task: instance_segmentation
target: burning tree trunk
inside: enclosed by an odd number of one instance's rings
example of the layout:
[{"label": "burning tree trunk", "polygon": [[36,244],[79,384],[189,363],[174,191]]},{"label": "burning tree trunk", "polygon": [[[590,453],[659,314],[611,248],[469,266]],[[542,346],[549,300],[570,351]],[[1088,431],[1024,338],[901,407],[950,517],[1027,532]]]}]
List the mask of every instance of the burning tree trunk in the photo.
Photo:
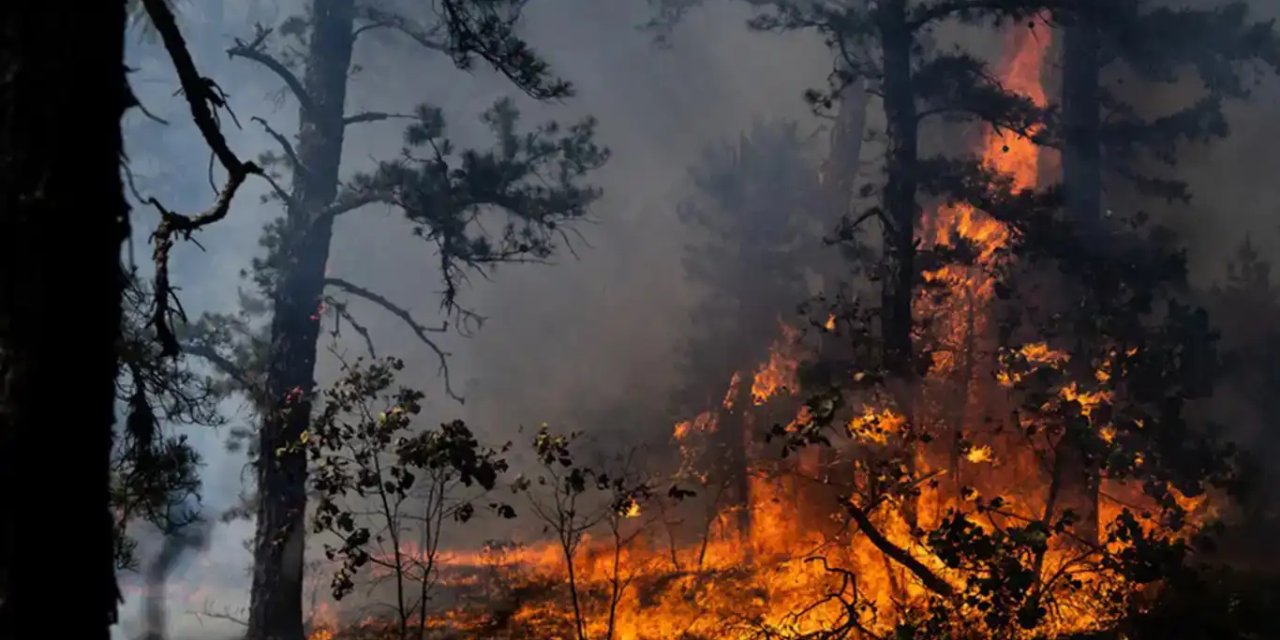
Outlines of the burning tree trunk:
[{"label": "burning tree trunk", "polygon": [[725,407],[711,448],[719,460],[718,464],[725,488],[721,503],[729,508],[734,514],[733,528],[744,542],[751,530],[749,463],[747,444],[750,436],[752,400],[750,376],[734,376],[730,391],[731,404]]},{"label": "burning tree trunk", "polygon": [[296,444],[309,422],[319,328],[318,317],[333,227],[333,217],[323,213],[337,194],[344,130],[343,116],[353,41],[354,0],[315,0],[312,11],[313,28],[310,40],[304,84],[306,98],[299,109],[298,165],[293,176],[293,192],[279,249],[280,271],[276,286],[266,387],[269,407],[263,419],[258,467],[259,500],[248,637],[252,640],[295,640],[302,637],[302,595],[307,475],[305,451]]},{"label": "burning tree trunk", "polygon": [[[119,596],[114,576],[112,518],[109,509],[109,466],[115,410],[115,386],[124,279],[119,254],[127,234],[129,209],[124,199],[119,167],[123,151],[120,119],[133,100],[126,83],[124,59],[125,2],[103,0],[75,7],[74,17],[59,3],[9,2],[0,9],[0,206],[0,440],[0,480],[4,486],[6,515],[0,519],[0,637],[20,637],[48,623],[47,613],[66,606],[67,584],[55,576],[78,576],[76,613],[59,621],[59,633],[68,637],[107,639]],[[59,478],[75,487],[55,499],[31,487],[21,458],[57,461]],[[61,547],[78,551],[43,554],[32,550]],[[54,330],[70,322],[73,330]]]}]

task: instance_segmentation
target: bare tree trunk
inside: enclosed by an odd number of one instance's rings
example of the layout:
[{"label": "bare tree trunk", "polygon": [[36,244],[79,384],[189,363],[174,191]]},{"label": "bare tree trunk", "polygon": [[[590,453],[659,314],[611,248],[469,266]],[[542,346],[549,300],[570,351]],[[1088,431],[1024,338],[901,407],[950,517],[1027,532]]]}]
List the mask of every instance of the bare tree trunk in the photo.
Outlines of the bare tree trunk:
[{"label": "bare tree trunk", "polygon": [[332,234],[332,219],[318,214],[336,198],[343,141],[343,117],[353,42],[354,0],[314,0],[305,84],[311,107],[300,107],[300,129],[297,148],[300,164],[293,174],[292,203],[288,210],[279,258],[280,270],[276,287],[266,388],[269,407],[262,426],[258,480],[259,500],[248,640],[300,640],[303,636],[301,601],[302,591],[306,498],[306,461],[304,451],[296,445],[310,418],[319,325],[315,316],[319,307]]},{"label": "bare tree trunk", "polygon": [[[129,219],[120,174],[122,151],[121,117],[132,101],[126,82],[124,61],[125,5],[122,0],[99,0],[70,8],[59,3],[0,2],[0,211],[0,490],[5,512],[0,518],[0,638],[25,637],[49,626],[49,612],[64,611],[73,600],[75,613],[57,618],[57,635],[68,638],[106,640],[116,616],[119,594],[114,576],[112,516],[109,509],[110,465],[123,278],[120,257]],[[75,488],[51,500],[47,492],[32,490],[26,462],[57,460],[58,476]],[[68,590],[67,577],[75,575],[75,588]],[[38,549],[64,549],[55,553],[39,553]]]}]

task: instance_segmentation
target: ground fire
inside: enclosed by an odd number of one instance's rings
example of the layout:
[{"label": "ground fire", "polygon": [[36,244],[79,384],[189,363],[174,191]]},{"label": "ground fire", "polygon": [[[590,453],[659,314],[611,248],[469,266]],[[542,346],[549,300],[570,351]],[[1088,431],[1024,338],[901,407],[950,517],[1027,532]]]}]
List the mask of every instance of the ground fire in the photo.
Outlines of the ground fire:
[{"label": "ground fire", "polygon": [[[1111,402],[1109,382],[1135,349],[1080,367],[1050,340],[1035,336],[1014,348],[1000,347],[994,335],[995,276],[1015,232],[972,206],[942,204],[927,213],[917,233],[922,246],[937,251],[971,250],[972,259],[927,271],[915,307],[925,322],[918,340],[932,345],[933,364],[910,397],[870,391],[847,398],[854,406],[842,425],[842,440],[778,454],[778,441],[802,431],[830,407],[806,401],[800,374],[805,361],[821,355],[813,334],[840,334],[837,314],[822,314],[809,332],[785,322],[765,361],[724,381],[724,401],[676,424],[671,434],[675,482],[691,491],[680,499],[624,500],[615,507],[613,537],[603,530],[586,533],[568,553],[553,541],[490,547],[478,552],[441,552],[432,561],[439,571],[440,611],[420,623],[438,637],[667,639],[684,638],[887,638],[906,622],[925,619],[941,602],[958,618],[994,625],[992,615],[1028,616],[1024,638],[1092,631],[1106,622],[1106,601],[1115,586],[1100,557],[1120,543],[1105,534],[1129,523],[1145,531],[1164,526],[1142,488],[1104,480],[1091,489],[1059,476],[1050,422],[1070,413],[1108,443],[1118,436],[1100,406]],[[1046,540],[1009,553],[1029,585],[1018,599],[1004,602],[972,596],[996,578],[997,568],[968,565],[937,551],[949,536],[973,529],[987,544],[1033,534],[1040,522]],[[1056,169],[1056,158],[1017,132],[987,131],[978,146],[985,165],[1010,176],[1016,189],[1033,188]],[[1041,75],[1050,43],[1047,34],[1024,29],[1011,39],[1001,73],[1004,85],[1043,106],[1046,99]],[[1043,397],[1039,412],[1010,412],[1012,391],[1045,371],[1087,371]],[[340,627],[327,609],[314,623],[311,640],[391,634],[395,625],[378,617]],[[1170,485],[1166,491],[1194,524],[1212,515],[1212,500],[1202,495],[1190,499]],[[1047,533],[1068,512],[1067,521],[1065,536]],[[877,489],[877,483],[908,483],[894,492]],[[775,423],[777,439],[760,438]],[[898,478],[884,470],[891,464],[904,472]]]}]

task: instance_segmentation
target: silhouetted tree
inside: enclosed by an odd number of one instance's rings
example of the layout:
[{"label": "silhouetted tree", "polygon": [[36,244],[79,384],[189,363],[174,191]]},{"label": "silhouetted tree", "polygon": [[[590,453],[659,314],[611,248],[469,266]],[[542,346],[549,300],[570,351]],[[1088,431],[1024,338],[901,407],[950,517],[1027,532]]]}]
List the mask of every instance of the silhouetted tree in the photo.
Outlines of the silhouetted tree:
[{"label": "silhouetted tree", "polygon": [[[107,639],[119,596],[114,575],[112,521],[108,506],[116,372],[124,279],[119,258],[130,219],[120,174],[122,148],[121,117],[132,104],[124,67],[125,2],[96,2],[68,21],[65,7],[27,3],[7,3],[0,10],[0,137],[0,315],[0,480],[4,487],[5,516],[0,519],[0,635],[14,637],[47,622],[47,611],[65,602],[65,586],[49,576],[81,575],[81,615],[66,620],[61,632],[78,637]],[[76,489],[55,500],[32,488],[26,471],[45,473],[27,461],[58,461],[60,479]],[[47,555],[34,552],[46,546],[82,551]]]}]

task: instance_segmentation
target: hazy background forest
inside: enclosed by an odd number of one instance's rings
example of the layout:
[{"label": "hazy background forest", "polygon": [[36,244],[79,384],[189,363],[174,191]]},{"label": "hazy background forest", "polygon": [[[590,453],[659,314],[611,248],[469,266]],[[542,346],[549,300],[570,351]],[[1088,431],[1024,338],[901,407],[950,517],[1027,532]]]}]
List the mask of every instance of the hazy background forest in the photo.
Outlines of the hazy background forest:
[{"label": "hazy background forest", "polygon": [[[443,108],[458,145],[485,144],[477,115],[498,97],[514,96],[527,124],[551,118],[566,122],[588,115],[599,119],[599,141],[611,150],[611,159],[588,179],[603,190],[570,253],[563,252],[549,265],[502,265],[493,281],[473,277],[462,293],[467,304],[487,319],[474,336],[440,335],[452,384],[466,404],[445,397],[436,358],[398,319],[371,305],[353,304],[352,310],[368,328],[381,354],[396,354],[408,363],[401,381],[427,392],[424,425],[462,418],[487,442],[528,439],[515,429],[545,422],[587,432],[609,449],[666,435],[674,421],[671,398],[683,383],[680,350],[699,321],[691,315],[704,291],[689,279],[681,259],[693,231],[677,213],[694,191],[689,174],[709,145],[733,143],[756,124],[778,120],[795,122],[815,168],[828,153],[829,122],[816,116],[801,97],[806,89],[824,86],[832,55],[813,33],[765,34],[748,29],[746,2],[712,1],[679,23],[665,47],[639,27],[653,18],[653,7],[641,0],[539,0],[528,4],[520,32],[578,92],[574,98],[544,105],[517,95],[507,80],[480,64],[469,74],[394,38],[371,38],[357,47],[357,71],[347,111],[402,109],[425,99]],[[1176,229],[1188,243],[1193,283],[1206,291],[1226,276],[1226,264],[1247,236],[1268,260],[1280,249],[1280,181],[1275,180],[1274,141],[1280,138],[1280,80],[1272,76],[1256,89],[1252,101],[1228,105],[1232,136],[1207,148],[1190,147],[1180,153],[1179,172],[1189,180],[1194,201],[1151,209],[1156,219]],[[209,612],[237,615],[249,601],[251,520],[222,517],[236,508],[253,476],[244,447],[228,448],[237,428],[252,428],[256,419],[240,399],[222,403],[227,424],[218,428],[183,428],[202,458],[199,509],[206,520],[166,574],[169,637],[230,638],[240,626]],[[141,27],[128,34],[131,81],[142,103],[168,126],[133,111],[126,120],[126,143],[136,189],[179,210],[199,209],[209,198],[207,149],[187,118],[168,61],[154,36]],[[300,8],[302,2],[179,0],[174,3],[197,64],[223,87],[242,127],[224,126],[234,148],[250,157],[277,145],[251,117],[261,117],[279,132],[296,131],[296,107],[280,98],[277,79],[256,65],[224,55],[234,38],[250,38],[254,23],[275,24]],[[425,323],[438,316],[438,275],[431,259],[396,216],[373,206],[339,220],[329,273],[367,286],[404,305]],[[258,201],[267,185],[251,180],[227,219],[176,249],[173,274],[188,314],[234,311],[264,224],[280,214],[279,203]],[[139,571],[121,574],[126,600],[114,638],[135,639],[145,628],[142,611],[146,575],[166,546],[163,537],[147,525],[137,525]],[[402,125],[390,120],[348,129],[343,170],[363,169],[368,158],[395,154],[401,145]],[[363,338],[348,330],[335,339],[322,332],[317,381],[322,388],[339,375],[328,346],[354,357],[364,352]],[[139,263],[145,264],[154,216],[146,206],[135,206],[133,248]],[[468,543],[509,528],[509,522],[479,520],[460,532]],[[1269,0],[1253,0],[1254,18],[1280,17],[1280,5]],[[1140,102],[1157,109],[1173,95],[1147,95]],[[864,163],[877,152],[873,143],[862,150]],[[873,110],[868,127],[884,127]],[[310,587],[324,595],[326,580]]]}]

